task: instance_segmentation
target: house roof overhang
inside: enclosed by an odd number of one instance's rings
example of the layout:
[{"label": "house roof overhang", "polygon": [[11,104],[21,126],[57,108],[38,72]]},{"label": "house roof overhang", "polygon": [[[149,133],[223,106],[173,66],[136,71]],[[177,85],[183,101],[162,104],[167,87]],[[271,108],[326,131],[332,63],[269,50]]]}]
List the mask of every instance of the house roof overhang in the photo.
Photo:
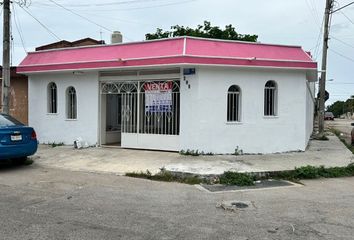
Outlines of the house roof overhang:
[{"label": "house roof overhang", "polygon": [[311,56],[300,47],[270,44],[254,43],[235,41],[208,39],[189,37],[180,37],[176,38],[119,44],[92,46],[48,50],[33,52],[29,53],[17,68],[17,72],[26,74],[46,72],[61,71],[119,69],[135,67],[160,66],[175,65],[198,65],[221,66],[250,67],[291,69],[299,69],[307,72],[308,79],[313,81],[317,79],[317,63],[312,60]]}]

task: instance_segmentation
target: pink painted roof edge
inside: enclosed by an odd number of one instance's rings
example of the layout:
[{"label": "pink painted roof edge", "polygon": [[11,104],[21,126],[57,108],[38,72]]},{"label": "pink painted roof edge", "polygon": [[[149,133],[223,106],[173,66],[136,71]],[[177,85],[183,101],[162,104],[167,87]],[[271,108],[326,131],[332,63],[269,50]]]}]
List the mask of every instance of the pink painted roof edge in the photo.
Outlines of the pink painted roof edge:
[{"label": "pink painted roof edge", "polygon": [[[31,52],[29,52],[26,58],[19,64],[18,72],[22,73],[37,72],[38,70],[38,66],[46,66],[42,71],[49,71],[51,66],[53,67],[62,65],[62,66],[71,64],[79,66],[84,63],[88,64],[92,63],[96,63],[97,66],[105,62],[121,61],[125,62],[127,61],[144,60],[149,62],[149,59],[173,58],[184,57],[216,59],[223,59],[227,62],[227,59],[236,60],[244,60],[264,62],[273,62],[274,67],[280,66],[284,68],[287,66],[278,64],[275,62],[288,62],[290,68],[295,67],[289,63],[308,63],[307,67],[310,69],[317,69],[317,63],[312,59],[310,54],[302,49],[302,47],[298,46],[274,44],[249,42],[228,40],[203,38],[185,36],[181,37],[144,41],[114,44],[93,46],[85,46],[70,48],[66,48],[46,50]],[[159,56],[143,56],[135,58],[124,58],[97,60],[92,59],[87,61],[86,60],[70,62],[69,61],[63,62],[59,62],[32,64],[24,64],[25,60],[31,55],[46,53],[64,52],[67,51],[81,49],[103,48],[108,47],[134,45],[139,45],[157,42],[175,41],[177,45],[181,43],[180,39],[184,39],[183,46],[174,50],[175,51],[173,55],[169,55],[167,54]],[[243,48],[242,45],[249,45],[264,46],[277,47],[272,50],[279,50],[279,47],[287,48],[287,51],[293,52],[295,50],[291,50],[288,48],[295,48],[303,52],[298,52],[298,55],[303,55],[307,58],[300,58],[300,56],[295,57],[300,59],[286,59],[283,55],[283,59],[255,57],[238,57],[223,55],[216,55],[208,54],[203,55],[199,53],[196,55],[186,52],[189,45],[193,45],[193,40],[200,41],[209,41],[211,44],[216,42],[231,43],[236,43],[241,44],[240,48]],[[125,65],[116,64],[116,68],[121,68]],[[183,62],[175,61],[174,64],[183,64]],[[56,69],[64,71],[67,70],[59,67]],[[198,49],[196,51],[202,52],[206,50]],[[189,38],[191,40],[191,44],[187,43]],[[266,64],[265,63],[264,67],[272,67]],[[214,65],[220,65],[220,63],[218,64],[216,60]],[[253,47],[251,52],[256,50]],[[256,66],[257,65],[249,64],[251,66]],[[104,69],[106,67],[102,66],[100,67]],[[196,49],[192,49],[188,52],[195,50]],[[196,61],[195,65],[199,65]],[[140,65],[136,66],[144,66],[144,64]],[[34,71],[30,71],[32,67]],[[229,64],[232,65],[239,65],[237,64]],[[202,64],[206,62],[199,62]],[[215,53],[219,53],[219,49],[218,51]]]},{"label": "pink painted roof edge", "polygon": [[221,42],[237,43],[254,45],[273,46],[281,47],[298,48],[302,49],[303,48],[299,45],[276,44],[268,43],[257,42],[253,42],[234,40],[219,39],[211,38],[205,38],[189,36],[181,36],[177,37],[160,39],[146,40],[145,40],[130,42],[116,43],[112,44],[100,45],[94,45],[84,46],[70,47],[54,49],[43,50],[35,51],[29,51],[28,54],[33,54],[45,52],[51,52],[67,50],[75,49],[94,48],[99,48],[115,46],[128,45],[140,44],[147,43],[163,41],[172,41],[180,39],[192,39],[208,41]]}]

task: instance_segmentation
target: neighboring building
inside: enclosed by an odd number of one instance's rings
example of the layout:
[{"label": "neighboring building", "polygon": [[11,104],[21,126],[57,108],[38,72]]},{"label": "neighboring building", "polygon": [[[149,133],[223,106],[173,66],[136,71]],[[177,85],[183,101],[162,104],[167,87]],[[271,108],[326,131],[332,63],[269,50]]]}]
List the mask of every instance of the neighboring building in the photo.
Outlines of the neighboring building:
[{"label": "neighboring building", "polygon": [[98,45],[103,45],[106,43],[102,40],[97,40],[90,38],[84,38],[72,42],[65,40],[60,41],[46,45],[41,46],[36,48],[35,50],[38,51],[45,50],[62,48],[77,47],[85,46]]},{"label": "neighboring building", "polygon": [[36,128],[40,142],[63,142],[70,145],[79,137],[91,144],[118,144],[126,148],[169,150],[176,151],[189,149],[215,153],[234,153],[236,147],[246,153],[269,153],[302,150],[306,149],[313,127],[313,105],[314,86],[317,76],[317,64],[301,47],[185,37],[109,45],[40,51],[29,53],[18,68],[18,73],[29,75],[29,123]]},{"label": "neighboring building", "polygon": [[[16,67],[11,67],[10,76],[10,110],[10,114],[23,123],[26,124],[28,123],[28,77],[25,75],[16,73]],[[0,79],[0,95],[1,97],[2,85],[2,79]],[[2,76],[2,67],[0,70],[0,76]],[[0,109],[2,100],[0,96]],[[0,111],[1,113],[1,108]]]}]

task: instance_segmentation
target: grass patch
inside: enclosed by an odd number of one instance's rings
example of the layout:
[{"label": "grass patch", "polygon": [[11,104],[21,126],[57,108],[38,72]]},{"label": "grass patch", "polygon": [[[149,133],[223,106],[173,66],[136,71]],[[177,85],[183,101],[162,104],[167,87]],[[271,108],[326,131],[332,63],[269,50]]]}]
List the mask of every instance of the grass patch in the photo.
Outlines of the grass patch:
[{"label": "grass patch", "polygon": [[315,167],[317,166],[305,166],[297,168],[293,170],[276,172],[269,173],[266,177],[251,174],[226,171],[221,176],[211,176],[203,177],[190,174],[176,174],[163,169],[158,173],[154,175],[147,170],[146,172],[133,172],[124,174],[127,176],[137,178],[148,179],[153,181],[176,182],[194,185],[195,184],[218,184],[242,186],[251,186],[255,185],[255,181],[268,179],[270,178],[295,182],[300,182],[300,180],[310,179],[327,178],[350,177],[354,176],[354,162],[344,167],[329,167],[327,168],[323,166]]},{"label": "grass patch", "polygon": [[191,156],[198,156],[202,153],[197,150],[192,150],[186,149],[188,150],[181,150],[180,153],[179,151],[180,155]]},{"label": "grass patch", "polygon": [[219,180],[221,184],[229,185],[246,186],[250,186],[254,185],[254,183],[255,177],[249,175],[244,173],[230,172],[224,172],[219,178]]},{"label": "grass patch", "polygon": [[326,168],[323,166],[316,167],[314,166],[305,166],[297,168],[294,169],[296,170],[278,172],[271,175],[271,177],[277,178],[278,179],[282,179],[286,180],[295,181],[295,182],[303,179],[311,179],[326,178],[349,177],[354,176],[354,164],[352,163],[345,167],[330,167]]},{"label": "grass patch", "polygon": [[350,144],[348,144],[343,136],[342,132],[338,131],[340,130],[334,129],[332,127],[331,132],[332,132],[336,135],[343,144],[354,154],[354,146]]},{"label": "grass patch", "polygon": [[53,142],[52,143],[48,143],[48,145],[49,145],[53,148],[61,146],[64,146],[64,143],[62,142],[57,143]]},{"label": "grass patch", "polygon": [[324,141],[328,141],[329,139],[326,135],[322,135],[322,136],[316,138],[316,140]]}]

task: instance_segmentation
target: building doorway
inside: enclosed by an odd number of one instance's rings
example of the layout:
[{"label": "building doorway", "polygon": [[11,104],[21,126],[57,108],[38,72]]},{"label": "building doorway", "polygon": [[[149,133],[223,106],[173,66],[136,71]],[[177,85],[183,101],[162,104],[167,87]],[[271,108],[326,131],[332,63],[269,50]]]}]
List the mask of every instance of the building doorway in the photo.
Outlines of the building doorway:
[{"label": "building doorway", "polygon": [[[158,145],[161,144],[161,150],[172,150],[177,149],[180,123],[180,94],[179,79],[170,79],[172,80],[140,81],[127,81],[107,82],[101,83],[101,144],[110,145],[115,145],[124,147],[135,148],[158,149]],[[169,147],[164,147],[165,143]],[[149,147],[155,145],[157,147]]]}]

